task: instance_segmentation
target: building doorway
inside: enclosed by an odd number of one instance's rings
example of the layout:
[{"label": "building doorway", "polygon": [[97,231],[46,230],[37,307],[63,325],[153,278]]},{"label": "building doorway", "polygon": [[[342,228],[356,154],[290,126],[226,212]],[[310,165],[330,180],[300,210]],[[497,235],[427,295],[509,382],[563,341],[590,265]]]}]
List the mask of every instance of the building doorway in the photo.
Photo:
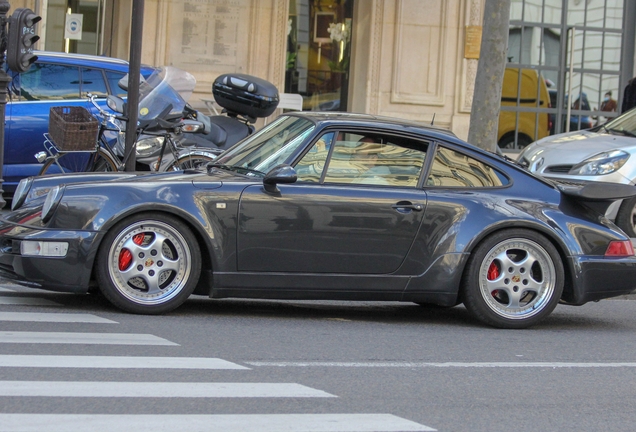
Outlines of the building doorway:
[{"label": "building doorway", "polygon": [[351,51],[351,33],[353,26],[353,0],[290,0],[287,34],[287,52],[285,82],[285,92],[303,95],[303,110],[324,111],[346,111],[349,82],[349,70]]},{"label": "building doorway", "polygon": [[45,0],[42,7],[46,10],[46,29],[44,49],[50,51],[99,55],[105,53],[104,38],[104,30],[108,8],[113,6],[115,0]]}]

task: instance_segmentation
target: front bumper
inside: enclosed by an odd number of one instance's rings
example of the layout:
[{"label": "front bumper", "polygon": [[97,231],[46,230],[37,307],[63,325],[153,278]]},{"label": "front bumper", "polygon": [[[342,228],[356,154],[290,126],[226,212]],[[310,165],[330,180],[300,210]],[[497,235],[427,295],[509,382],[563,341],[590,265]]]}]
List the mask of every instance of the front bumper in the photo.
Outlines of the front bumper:
[{"label": "front bumper", "polygon": [[581,256],[569,257],[572,273],[572,290],[566,290],[562,298],[569,304],[580,305],[592,301],[628,294],[636,289],[636,257],[620,258],[612,258]]},{"label": "front bumper", "polygon": [[[98,233],[89,231],[70,231],[37,229],[1,220],[0,226],[0,276],[23,285],[56,291],[82,293],[87,291],[91,278],[91,273],[95,257],[95,245],[98,238]],[[64,257],[23,256],[20,251],[20,245],[23,240],[68,242],[68,251]]]}]

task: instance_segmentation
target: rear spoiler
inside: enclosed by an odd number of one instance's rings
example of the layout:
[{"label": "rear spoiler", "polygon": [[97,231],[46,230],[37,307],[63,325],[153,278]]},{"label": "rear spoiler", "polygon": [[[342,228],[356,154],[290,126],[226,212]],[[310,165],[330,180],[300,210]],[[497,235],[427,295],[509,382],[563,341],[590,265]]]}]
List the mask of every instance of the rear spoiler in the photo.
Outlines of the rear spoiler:
[{"label": "rear spoiler", "polygon": [[563,195],[599,212],[605,214],[610,205],[615,201],[621,199],[627,199],[636,196],[636,186],[623,184],[600,182],[591,182],[583,185],[564,184],[556,183],[556,186]]}]

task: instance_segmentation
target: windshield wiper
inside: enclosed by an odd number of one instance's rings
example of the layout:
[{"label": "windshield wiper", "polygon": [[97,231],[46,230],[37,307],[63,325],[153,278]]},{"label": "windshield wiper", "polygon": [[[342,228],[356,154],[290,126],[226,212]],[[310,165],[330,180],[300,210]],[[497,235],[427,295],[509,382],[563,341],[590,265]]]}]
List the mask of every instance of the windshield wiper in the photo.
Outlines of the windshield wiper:
[{"label": "windshield wiper", "polygon": [[224,169],[230,171],[239,172],[243,171],[245,173],[252,173],[257,174],[263,177],[266,175],[262,172],[255,169],[244,167],[237,165],[229,165],[217,163],[212,163],[207,165],[209,170],[209,168],[219,168]]},{"label": "windshield wiper", "polygon": [[617,129],[613,128],[609,129],[605,128],[610,132],[614,132],[619,133],[626,136],[632,137],[636,137],[636,134],[630,131],[622,129]]}]

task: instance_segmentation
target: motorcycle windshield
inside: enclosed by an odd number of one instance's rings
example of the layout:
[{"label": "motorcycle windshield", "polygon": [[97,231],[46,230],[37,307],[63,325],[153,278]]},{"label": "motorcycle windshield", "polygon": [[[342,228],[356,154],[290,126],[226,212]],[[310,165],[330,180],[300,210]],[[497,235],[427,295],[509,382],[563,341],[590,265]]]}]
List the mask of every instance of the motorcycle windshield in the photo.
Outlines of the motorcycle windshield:
[{"label": "motorcycle windshield", "polygon": [[188,99],[191,95],[196,84],[196,79],[190,73],[174,67],[166,66],[158,69],[147,79],[140,83],[139,120],[149,120],[154,119],[161,115],[181,115],[183,112]]}]

